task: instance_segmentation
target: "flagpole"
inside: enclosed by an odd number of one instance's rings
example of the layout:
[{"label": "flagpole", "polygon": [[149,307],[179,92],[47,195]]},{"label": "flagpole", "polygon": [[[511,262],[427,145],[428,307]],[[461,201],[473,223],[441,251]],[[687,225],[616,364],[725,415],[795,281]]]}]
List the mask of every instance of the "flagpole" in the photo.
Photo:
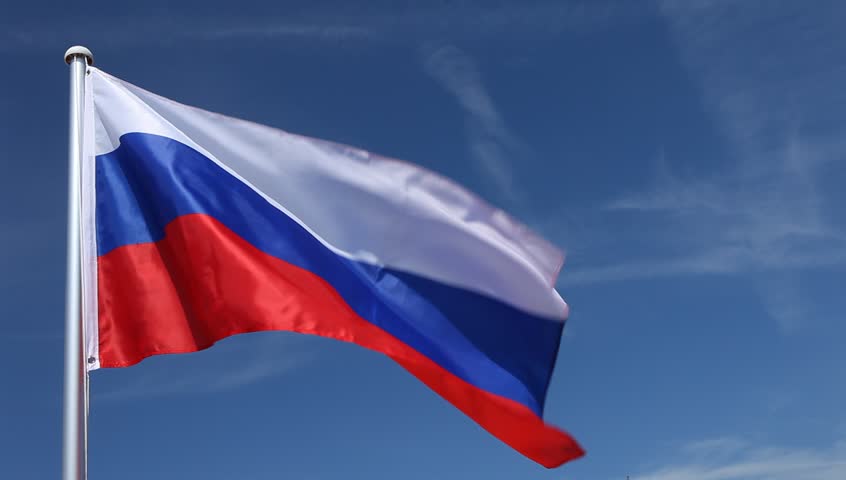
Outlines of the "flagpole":
[{"label": "flagpole", "polygon": [[93,63],[93,55],[85,47],[73,46],[65,54],[65,61],[70,67],[70,118],[69,127],[67,249],[65,324],[65,363],[64,382],[62,480],[85,480],[87,476],[87,402],[88,398],[87,377],[84,360],[81,306],[81,256],[80,221],[81,197],[80,193],[83,134],[84,85],[87,66]]}]

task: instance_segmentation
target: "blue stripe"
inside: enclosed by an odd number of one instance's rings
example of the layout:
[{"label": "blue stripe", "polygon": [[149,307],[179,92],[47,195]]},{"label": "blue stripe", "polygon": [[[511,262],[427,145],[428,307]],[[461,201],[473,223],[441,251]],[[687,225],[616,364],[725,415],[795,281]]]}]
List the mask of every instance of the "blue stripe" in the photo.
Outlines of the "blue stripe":
[{"label": "blue stripe", "polygon": [[[179,216],[197,213],[210,215],[262,251],[313,273],[326,280],[362,318],[378,326],[431,359],[456,376],[482,389],[519,402],[540,415],[557,353],[563,323],[529,314],[491,298],[414,275],[347,259],[332,252],[288,216],[273,206],[250,188],[199,152],[170,138],[147,134],[131,133],[123,135],[118,149],[96,158],[97,218],[98,254],[103,255],[120,246],[157,241],[164,238],[164,227]],[[337,215],[355,215],[354,205],[348,211],[339,211]],[[320,196],[332,192],[315,192],[314,202],[320,202]]]}]

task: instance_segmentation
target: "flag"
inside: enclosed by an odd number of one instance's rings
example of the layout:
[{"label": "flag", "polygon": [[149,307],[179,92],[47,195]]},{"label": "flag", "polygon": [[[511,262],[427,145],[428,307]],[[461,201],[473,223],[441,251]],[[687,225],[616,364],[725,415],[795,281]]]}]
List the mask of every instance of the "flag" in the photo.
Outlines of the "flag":
[{"label": "flag", "polygon": [[544,422],[541,414],[569,307],[553,288],[563,259],[560,251],[513,219],[447,179],[422,168],[346,146],[301,136],[176,103],[90,67],[86,83],[82,177],[83,318],[88,369],[131,366],[152,355],[192,352],[208,348],[221,339],[246,332],[281,330],[322,336],[356,344],[388,356],[500,440],[544,466],[553,468],[584,453],[568,434]]}]

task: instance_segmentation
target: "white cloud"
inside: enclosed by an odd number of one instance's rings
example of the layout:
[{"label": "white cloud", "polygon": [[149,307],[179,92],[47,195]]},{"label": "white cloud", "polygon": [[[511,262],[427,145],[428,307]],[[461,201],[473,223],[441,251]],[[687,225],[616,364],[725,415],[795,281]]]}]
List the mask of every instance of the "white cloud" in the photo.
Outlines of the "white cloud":
[{"label": "white cloud", "polygon": [[658,182],[648,190],[624,196],[612,202],[607,208],[612,211],[624,211],[631,215],[646,215],[661,219],[669,231],[657,232],[662,235],[674,236],[689,254],[669,262],[676,267],[665,270],[735,272],[812,266],[846,261],[846,235],[827,219],[824,210],[827,200],[817,186],[815,166],[830,155],[846,154],[846,150],[842,151],[833,149],[814,153],[804,148],[797,138],[786,149],[767,152],[765,160],[747,159],[759,168],[733,166],[721,173],[707,178],[681,179],[667,172],[660,173]]},{"label": "white cloud", "polygon": [[755,446],[745,440],[730,437],[697,442],[683,447],[681,457],[677,462],[631,477],[631,480],[826,480],[841,480],[846,477],[846,444],[839,443],[827,448],[791,448],[768,446]]},{"label": "white cloud", "polygon": [[[21,331],[4,331],[0,332],[0,338],[3,342],[36,344],[54,344],[64,339],[64,336],[62,332],[52,330],[43,332],[29,331],[25,332]],[[48,348],[54,348],[54,346],[52,345]]]},{"label": "white cloud", "polygon": [[526,150],[509,130],[493,100],[483,85],[479,71],[471,58],[455,46],[446,46],[424,53],[424,63],[427,73],[440,83],[446,91],[453,95],[466,114],[466,125],[470,151],[473,157],[499,190],[513,200],[517,196],[517,192],[513,179],[512,166],[521,155],[527,154]]},{"label": "white cloud", "polygon": [[771,275],[758,281],[763,305],[768,314],[776,321],[781,331],[785,333],[797,331],[806,320],[813,317],[812,310],[801,294],[799,281],[788,275]]},{"label": "white cloud", "polygon": [[[311,356],[301,344],[300,338],[291,334],[280,334],[273,332],[261,332],[250,338],[237,337],[225,340],[213,346],[214,352],[207,351],[191,354],[192,358],[166,359],[174,365],[166,369],[158,368],[148,369],[139,375],[132,376],[125,381],[103,391],[97,391],[92,387],[92,402],[119,402],[173,395],[189,395],[232,390],[289,372],[306,364],[311,360]],[[93,372],[93,377],[112,372]],[[92,386],[99,386],[101,382],[92,382]]]},{"label": "white cloud", "polygon": [[340,25],[317,25],[301,24],[269,23],[267,24],[257,24],[225,26],[205,31],[199,30],[191,34],[193,36],[210,39],[255,38],[291,37],[318,38],[333,40],[365,39],[371,37],[371,31],[364,27]]},{"label": "white cloud", "polygon": [[842,22],[846,19],[846,5],[836,0],[815,1],[812,8],[796,2],[773,2],[766,0],[735,1],[717,0],[697,2],[666,0],[660,4],[681,52],[681,59],[701,85],[708,109],[714,113],[726,133],[745,157],[755,162],[760,151],[786,146],[780,139],[799,126],[837,139],[846,121],[846,93],[841,87],[846,77],[846,62],[843,58],[846,42],[841,33]]},{"label": "white cloud", "polygon": [[97,50],[130,46],[170,44],[179,41],[190,40],[275,39],[329,41],[336,45],[347,45],[364,42],[390,43],[439,39],[483,39],[517,33],[524,39],[545,38],[566,31],[605,29],[606,25],[634,21],[651,13],[651,9],[625,2],[598,0],[566,2],[550,1],[530,3],[471,2],[403,5],[358,4],[352,8],[340,6],[330,11],[316,7],[296,9],[283,17],[272,15],[257,17],[241,15],[224,18],[182,14],[175,8],[166,14],[132,18],[132,22],[89,16],[78,19],[40,17],[36,23],[30,19],[9,17],[0,22],[0,51],[19,51],[26,48],[51,48],[73,41],[84,41]]},{"label": "white cloud", "polygon": [[[811,310],[795,281],[777,281],[781,272],[846,265],[846,233],[834,218],[843,194],[825,189],[822,180],[832,164],[846,160],[846,89],[846,44],[840,28],[846,15],[842,2],[817,2],[812,9],[788,2],[668,1],[662,2],[662,10],[678,47],[682,61],[701,88],[705,107],[727,142],[727,152],[723,158],[658,158],[654,183],[641,191],[627,192],[604,207],[603,215],[629,218],[645,226],[627,236],[645,245],[655,245],[651,252],[614,260],[613,264],[568,273],[561,278],[564,284],[580,284],[649,277],[708,274],[739,274],[767,272],[769,280],[757,283],[763,304],[784,332],[794,331]],[[680,160],[713,167],[706,173],[679,175],[669,167]]]},{"label": "white cloud", "polygon": [[43,255],[47,250],[58,249],[64,252],[64,236],[60,237],[61,241],[56,241],[56,233],[64,234],[64,230],[55,228],[60,223],[54,218],[34,217],[0,223],[0,272],[4,272],[0,279],[0,289],[7,289],[33,281],[45,275],[45,271],[49,270],[47,266],[32,260]]},{"label": "white cloud", "polygon": [[728,436],[695,441],[687,444],[682,447],[682,451],[688,454],[699,457],[706,456],[706,457],[732,455],[736,452],[740,451],[749,447],[749,442],[743,439]]}]

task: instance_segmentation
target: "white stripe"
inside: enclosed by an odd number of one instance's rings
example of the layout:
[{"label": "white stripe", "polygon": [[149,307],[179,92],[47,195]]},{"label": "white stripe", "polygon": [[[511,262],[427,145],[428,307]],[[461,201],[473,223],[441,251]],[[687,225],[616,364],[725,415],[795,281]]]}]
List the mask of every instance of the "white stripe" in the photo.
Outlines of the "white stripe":
[{"label": "white stripe", "polygon": [[[91,75],[87,75],[85,85],[85,93],[83,113],[83,153],[81,165],[81,286],[82,317],[86,366],[89,371],[100,368],[99,351],[99,340],[97,274],[95,163],[95,120],[92,82]],[[87,359],[93,359],[92,363]]]},{"label": "white stripe", "polygon": [[563,257],[560,251],[519,223],[447,179],[410,164],[373,155],[362,150],[297,135],[179,104],[139,88],[92,68],[97,125],[96,152],[101,155],[118,147],[121,134],[136,132],[157,134],[178,140],[202,152],[309,230],[315,237],[340,254],[353,259],[396,269],[488,295],[528,312],[552,318],[566,318],[568,307],[553,288]]}]

